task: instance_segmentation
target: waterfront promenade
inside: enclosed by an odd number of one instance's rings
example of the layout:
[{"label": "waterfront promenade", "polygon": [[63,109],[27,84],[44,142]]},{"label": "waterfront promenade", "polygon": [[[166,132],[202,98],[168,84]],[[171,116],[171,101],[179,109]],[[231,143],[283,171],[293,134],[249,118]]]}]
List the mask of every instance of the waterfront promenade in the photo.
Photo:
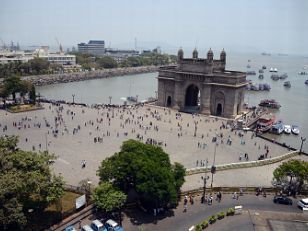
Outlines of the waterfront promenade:
[{"label": "waterfront promenade", "polygon": [[[254,136],[251,132],[245,133],[231,130],[226,120],[203,116],[180,113],[175,111],[146,105],[124,109],[120,108],[94,108],[62,104],[58,106],[50,104],[43,104],[43,110],[14,114],[0,110],[0,116],[1,120],[0,135],[18,135],[20,140],[19,147],[25,150],[48,151],[56,154],[58,158],[53,165],[54,172],[63,176],[67,184],[76,185],[83,179],[89,178],[95,184],[99,183],[96,172],[102,160],[120,150],[122,142],[129,139],[138,139],[145,142],[149,139],[158,144],[169,154],[172,162],[180,162],[187,168],[192,168],[213,164],[215,154],[215,164],[222,164],[246,161],[243,155],[248,154],[249,160],[257,160],[260,155],[265,155],[269,158],[281,155],[288,152],[288,149]],[[273,169],[279,165],[276,164],[256,168],[232,170],[217,172],[214,178],[214,186],[248,186],[257,185],[270,186]],[[202,187],[201,174],[186,177],[187,182],[183,186],[184,190]],[[85,168],[81,168],[84,161],[86,162]],[[217,142],[212,142],[215,136]]]}]

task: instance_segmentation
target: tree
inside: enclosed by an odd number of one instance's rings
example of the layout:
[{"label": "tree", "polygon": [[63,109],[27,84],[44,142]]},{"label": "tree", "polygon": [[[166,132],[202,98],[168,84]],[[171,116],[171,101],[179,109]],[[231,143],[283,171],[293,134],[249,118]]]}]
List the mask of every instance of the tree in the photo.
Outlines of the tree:
[{"label": "tree", "polygon": [[98,57],[97,62],[100,67],[107,68],[116,68],[118,66],[116,61],[111,57],[107,56],[103,56],[105,57],[99,58]]},{"label": "tree", "polygon": [[31,102],[31,103],[35,104],[36,102],[36,92],[34,84],[31,84],[31,86],[29,92],[29,98]]},{"label": "tree", "polygon": [[177,203],[177,194],[184,182],[183,171],[184,168],[179,164],[172,166],[168,154],[164,152],[162,148],[146,144],[133,140],[129,140],[124,142],[119,153],[116,153],[112,156],[102,161],[98,171],[101,181],[105,181],[112,182],[112,184],[127,193],[132,189],[136,191],[142,204],[149,209],[169,206]]},{"label": "tree", "polygon": [[103,182],[94,190],[93,199],[98,208],[102,209],[106,212],[109,213],[113,211],[118,211],[119,213],[119,222],[121,225],[121,209],[123,206],[127,198],[126,194],[125,194],[121,191],[116,189],[111,183],[107,182]]},{"label": "tree", "polygon": [[300,192],[304,185],[307,184],[308,178],[308,162],[303,161],[299,160],[290,160],[287,162],[285,162],[275,169],[273,173],[274,177],[273,178],[273,185],[279,187],[284,191],[288,192],[290,194],[295,195]]},{"label": "tree", "polygon": [[11,137],[1,137],[0,140],[0,230],[2,229],[19,230],[24,228],[28,221],[29,215],[28,211],[32,209],[36,215],[41,212],[51,203],[59,200],[63,193],[64,183],[62,177],[52,175],[49,165],[55,156],[51,155],[46,152],[40,153],[28,152],[20,150],[16,148],[17,138],[13,136]]},{"label": "tree", "polygon": [[31,69],[35,71],[35,74],[39,74],[46,73],[48,69],[50,64],[46,59],[40,58],[35,58],[29,61],[29,62]]}]

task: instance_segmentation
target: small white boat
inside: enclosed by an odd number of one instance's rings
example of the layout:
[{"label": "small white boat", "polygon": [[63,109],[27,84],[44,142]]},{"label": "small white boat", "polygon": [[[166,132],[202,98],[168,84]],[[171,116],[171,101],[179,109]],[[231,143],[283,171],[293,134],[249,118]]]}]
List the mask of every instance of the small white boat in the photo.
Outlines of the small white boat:
[{"label": "small white boat", "polygon": [[296,125],[292,125],[291,130],[293,134],[298,135],[300,132],[299,127]]},{"label": "small white boat", "polygon": [[277,68],[275,68],[271,67],[269,71],[272,72],[278,72]]},{"label": "small white boat", "polygon": [[284,133],[289,134],[291,133],[291,125],[284,125]]}]

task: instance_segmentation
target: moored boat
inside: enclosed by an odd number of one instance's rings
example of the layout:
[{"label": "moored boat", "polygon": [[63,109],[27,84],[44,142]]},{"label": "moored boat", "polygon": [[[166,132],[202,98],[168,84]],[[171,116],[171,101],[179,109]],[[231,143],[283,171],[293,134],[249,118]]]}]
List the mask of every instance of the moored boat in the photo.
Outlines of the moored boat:
[{"label": "moored boat", "polygon": [[308,78],[306,81],[305,79],[305,84],[308,85]]},{"label": "moored boat", "polygon": [[298,135],[300,133],[299,126],[295,125],[292,125],[291,130],[292,133],[296,135]]},{"label": "moored boat", "polygon": [[266,66],[264,65],[263,64],[262,69],[266,69]]},{"label": "moored boat", "polygon": [[277,68],[275,68],[271,67],[269,71],[272,72],[278,72]]},{"label": "moored boat", "polygon": [[257,77],[260,79],[263,79],[264,78],[263,74],[261,74]]},{"label": "moored boat", "polygon": [[125,99],[127,99],[127,101],[133,102],[137,102],[138,101],[137,97],[131,96],[129,96]]},{"label": "moored boat", "polygon": [[273,124],[271,129],[270,131],[275,134],[279,134],[278,135],[282,133],[284,130],[284,126],[281,120],[279,120],[279,121]]},{"label": "moored boat", "polygon": [[266,131],[270,130],[275,121],[275,116],[273,114],[269,113],[270,114],[266,114],[260,117],[257,123],[257,130],[262,132],[266,132]]},{"label": "moored boat", "polygon": [[279,78],[283,80],[287,78],[288,77],[287,73],[285,73],[279,76]]},{"label": "moored boat", "polygon": [[289,134],[291,134],[291,125],[284,125],[284,133]]},{"label": "moored boat", "polygon": [[271,79],[276,81],[280,79],[279,75],[275,74],[272,74],[271,77]]},{"label": "moored boat", "polygon": [[283,85],[284,86],[289,88],[290,86],[291,88],[291,84],[290,81],[285,81]]},{"label": "moored boat", "polygon": [[249,75],[256,75],[256,72],[254,71],[247,71],[246,74]]},{"label": "moored boat", "polygon": [[282,106],[278,103],[278,102],[273,99],[264,99],[266,100],[261,100],[261,103],[260,101],[259,106],[271,108],[278,109]]},{"label": "moored boat", "polygon": [[259,69],[259,73],[264,73],[264,70],[263,69]]}]

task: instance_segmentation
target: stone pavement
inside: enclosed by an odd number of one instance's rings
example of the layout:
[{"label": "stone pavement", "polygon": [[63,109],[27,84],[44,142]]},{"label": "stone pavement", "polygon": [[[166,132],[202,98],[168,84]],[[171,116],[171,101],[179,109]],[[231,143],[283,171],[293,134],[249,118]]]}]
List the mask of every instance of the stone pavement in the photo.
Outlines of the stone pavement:
[{"label": "stone pavement", "polygon": [[[168,153],[172,162],[179,162],[188,168],[214,163],[215,144],[211,138],[219,136],[217,142],[215,164],[239,162],[239,157],[247,153],[250,160],[257,160],[260,154],[266,154],[265,147],[269,149],[268,157],[273,157],[288,152],[287,149],[257,137],[253,137],[251,132],[243,133],[232,131],[226,124],[226,120],[203,116],[181,113],[171,110],[150,106],[133,107],[129,109],[117,108],[102,108],[98,109],[73,105],[61,105],[61,107],[49,104],[44,104],[45,109],[36,111],[14,114],[0,110],[0,135],[18,135],[20,140],[19,147],[25,150],[45,151],[47,147],[49,152],[57,154],[58,158],[53,165],[54,172],[63,176],[67,184],[76,185],[82,180],[87,178],[95,184],[99,183],[96,172],[102,160],[120,150],[122,142],[129,139],[137,139],[138,135],[144,143],[149,138],[161,143],[163,149]],[[272,170],[265,166],[258,169],[247,170],[243,169],[217,173],[214,180],[214,185],[230,185],[237,186],[254,184],[260,185],[266,177],[268,182],[272,175]],[[190,176],[183,188],[200,187],[200,177]],[[81,164],[84,159],[87,167],[82,168]],[[233,145],[227,144],[228,138]],[[196,137],[194,135],[196,129]]]}]

